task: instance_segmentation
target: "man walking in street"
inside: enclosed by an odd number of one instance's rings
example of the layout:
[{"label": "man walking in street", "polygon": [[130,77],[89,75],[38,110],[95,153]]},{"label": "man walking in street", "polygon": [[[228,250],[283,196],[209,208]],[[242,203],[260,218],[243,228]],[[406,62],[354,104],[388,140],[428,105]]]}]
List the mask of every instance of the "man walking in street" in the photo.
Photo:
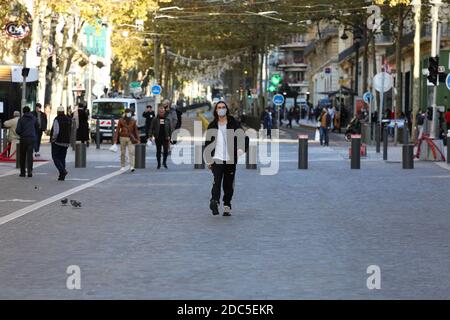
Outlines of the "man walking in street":
[{"label": "man walking in street", "polygon": [[40,148],[42,137],[43,132],[45,132],[47,128],[47,117],[45,113],[41,111],[42,107],[40,103],[36,103],[35,111],[33,111],[33,114],[36,119],[37,123],[36,135],[36,139],[34,147],[35,157],[40,157]]},{"label": "man walking in street", "polygon": [[[212,129],[217,131],[216,135],[213,135],[210,140],[207,140],[205,144],[205,151],[212,147],[211,151],[212,161],[208,163],[208,168],[212,170],[214,180],[211,192],[210,208],[213,215],[219,215],[219,210],[220,196],[223,182],[223,189],[224,193],[223,200],[223,216],[231,216],[231,202],[234,191],[234,183],[237,161],[240,154],[245,152],[238,148],[237,138],[233,135],[228,136],[228,131],[232,129],[234,133],[241,128],[240,124],[230,115],[228,107],[224,101],[219,101],[216,105],[214,111],[214,120],[208,125],[208,130]],[[235,139],[229,140],[230,136]],[[208,148],[211,143],[212,145]]]},{"label": "man walking in street", "polygon": [[318,119],[317,119],[320,124],[320,145],[323,145],[328,146],[329,144],[329,136],[328,131],[330,127],[331,121],[331,117],[326,108],[323,108],[321,113]]},{"label": "man walking in street", "polygon": [[20,112],[18,111],[14,111],[13,116],[13,118],[9,120],[4,123],[5,128],[9,129],[8,132],[8,141],[11,145],[9,152],[10,157],[11,161],[16,159],[16,145],[19,141],[20,137],[19,136],[16,132],[17,125],[20,118]]},{"label": "man walking in street", "polygon": [[66,176],[68,173],[66,169],[66,160],[67,150],[70,145],[71,128],[72,122],[70,118],[66,116],[63,107],[59,107],[57,110],[57,116],[54,121],[51,131],[50,137],[52,154],[52,158],[56,167],[59,172],[58,181],[64,181]]},{"label": "man walking in street", "polygon": [[155,112],[152,110],[152,106],[151,105],[147,105],[147,107],[145,111],[143,112],[142,117],[145,118],[145,135],[146,133],[145,140],[143,141],[147,141],[150,136],[149,135],[150,128],[152,121],[155,116]]},{"label": "man walking in street", "polygon": [[16,129],[16,133],[20,136],[19,155],[20,165],[20,177],[25,177],[27,173],[28,177],[32,177],[33,165],[33,148],[35,145],[36,140],[37,124],[36,118],[34,116],[30,111],[30,107],[26,106],[23,109],[23,115],[18,121]]}]

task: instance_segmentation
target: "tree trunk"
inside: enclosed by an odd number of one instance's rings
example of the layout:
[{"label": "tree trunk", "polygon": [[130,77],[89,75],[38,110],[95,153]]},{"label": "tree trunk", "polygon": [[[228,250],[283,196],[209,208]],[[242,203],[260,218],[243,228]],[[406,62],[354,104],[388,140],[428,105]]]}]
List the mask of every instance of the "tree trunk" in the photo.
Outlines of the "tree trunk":
[{"label": "tree trunk", "polygon": [[41,51],[41,55],[39,68],[38,81],[38,92],[37,101],[42,104],[46,103],[45,95],[46,91],[47,69],[49,54],[48,50],[50,43],[50,35],[52,23],[52,11],[46,6],[44,1],[40,1],[39,5],[38,18],[41,22],[42,32],[41,45],[40,43]]},{"label": "tree trunk", "polygon": [[364,37],[365,41],[363,57],[363,93],[367,92],[368,88],[369,68],[369,61],[368,63],[369,57],[368,53],[369,47],[369,39],[368,30],[366,26],[364,24]]}]

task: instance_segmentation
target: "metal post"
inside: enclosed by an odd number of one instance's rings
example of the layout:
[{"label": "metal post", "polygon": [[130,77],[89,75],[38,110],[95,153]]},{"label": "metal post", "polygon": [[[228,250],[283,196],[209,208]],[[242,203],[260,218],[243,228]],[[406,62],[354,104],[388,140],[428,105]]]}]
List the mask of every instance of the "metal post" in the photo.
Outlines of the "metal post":
[{"label": "metal post", "polygon": [[75,168],[86,168],[86,144],[79,142],[76,143],[75,152]]},{"label": "metal post", "polygon": [[138,169],[145,169],[146,165],[146,145],[144,144],[136,144],[135,146],[134,144],[135,150],[135,168]]},{"label": "metal post", "polygon": [[410,144],[404,144],[402,147],[402,159],[403,169],[413,169],[414,167],[414,157],[413,153],[414,149],[414,145]]},{"label": "metal post", "polygon": [[98,118],[96,121],[96,149],[100,149],[100,121]]},{"label": "metal post", "polygon": [[447,137],[447,164],[450,164],[450,130],[448,130]]},{"label": "metal post", "polygon": [[308,136],[306,135],[300,135],[299,138],[299,153],[298,158],[299,156],[298,163],[298,169],[308,169]]},{"label": "metal post", "polygon": [[395,123],[394,128],[394,145],[396,146],[398,142],[398,127],[397,123]]},{"label": "metal post", "polygon": [[76,124],[76,119],[74,118],[72,118],[71,138],[71,142],[72,150],[75,150],[76,138],[77,131]]},{"label": "metal post", "polygon": [[16,167],[17,169],[20,168],[20,143],[19,141],[16,145]]},{"label": "metal post", "polygon": [[387,160],[388,154],[388,128],[386,127],[384,127],[383,132],[383,160]]},{"label": "metal post", "polygon": [[381,136],[380,138],[381,129],[379,124],[375,124],[375,129],[376,149],[376,153],[380,153],[380,144]]},{"label": "metal post", "polygon": [[360,159],[361,141],[361,136],[359,135],[352,135],[351,140],[351,169],[360,169]]},{"label": "metal post", "polygon": [[202,145],[194,144],[194,169],[204,169],[205,167],[205,163],[203,155],[204,153],[204,145],[202,142]]},{"label": "metal post", "polygon": [[246,169],[253,169],[251,170],[257,169],[257,149],[256,144],[252,144],[251,145],[250,140],[247,136],[246,138],[248,142],[248,151],[246,154]]},{"label": "metal post", "polygon": [[[439,11],[440,7],[442,4],[442,0],[435,0],[431,2],[433,5],[431,9],[432,32],[431,39],[432,40],[431,47],[431,57],[438,57],[440,52],[440,34]],[[437,124],[437,109],[436,105],[437,91],[437,86],[433,86],[432,103],[433,114],[432,119],[432,124],[430,134],[430,138],[436,139],[438,134],[437,129],[438,131]]]},{"label": "metal post", "polygon": [[23,109],[26,105],[26,80],[27,76],[25,76],[24,70],[26,67],[26,57],[27,51],[25,48],[23,51],[23,67],[22,72],[23,76],[22,93],[21,107],[22,111]]},{"label": "metal post", "polygon": [[111,143],[112,145],[116,143],[117,142],[113,140],[116,140],[114,139],[115,135],[115,119],[111,119]]},{"label": "metal post", "polygon": [[405,145],[409,143],[409,134],[408,123],[409,122],[405,121],[403,129],[403,144],[405,144]]}]

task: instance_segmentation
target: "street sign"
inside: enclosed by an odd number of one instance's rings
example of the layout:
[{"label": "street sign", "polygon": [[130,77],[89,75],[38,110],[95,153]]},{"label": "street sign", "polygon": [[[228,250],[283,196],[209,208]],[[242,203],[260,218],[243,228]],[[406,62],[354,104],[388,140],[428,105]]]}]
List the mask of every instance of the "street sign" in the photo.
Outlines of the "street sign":
[{"label": "street sign", "polygon": [[131,82],[129,85],[130,88],[136,88],[141,87],[141,86],[140,82]]},{"label": "street sign", "polygon": [[376,74],[374,78],[373,79],[375,89],[379,92],[385,92],[389,91],[392,87],[393,83],[393,79],[391,75],[389,73],[383,72],[379,72],[381,73]]},{"label": "street sign", "polygon": [[159,85],[154,85],[153,87],[152,85],[151,91],[153,95],[160,95],[162,90],[161,86]]},{"label": "street sign", "polygon": [[444,73],[445,71],[445,66],[439,66],[438,69],[438,73]]},{"label": "street sign", "polygon": [[30,33],[30,28],[28,24],[27,23],[23,23],[20,25],[15,22],[10,22],[6,24],[5,28],[4,28],[7,35],[12,38],[17,39],[23,39],[27,37]]},{"label": "street sign", "polygon": [[366,92],[365,94],[364,92],[363,98],[364,102],[368,103],[369,105],[373,99],[373,94],[370,92]]},{"label": "street sign", "polygon": [[450,72],[447,76],[446,81],[445,82],[448,89],[449,91],[450,89]]},{"label": "street sign", "polygon": [[278,106],[283,104],[285,99],[284,100],[284,96],[281,94],[278,94],[274,95],[273,99],[273,103]]}]

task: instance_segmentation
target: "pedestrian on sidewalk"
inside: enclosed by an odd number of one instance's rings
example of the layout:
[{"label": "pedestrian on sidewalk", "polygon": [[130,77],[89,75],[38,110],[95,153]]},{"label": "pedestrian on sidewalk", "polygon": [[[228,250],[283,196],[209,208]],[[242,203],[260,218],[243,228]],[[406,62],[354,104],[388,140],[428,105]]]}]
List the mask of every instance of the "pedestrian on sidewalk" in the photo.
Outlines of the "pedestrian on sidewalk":
[{"label": "pedestrian on sidewalk", "polygon": [[51,129],[50,136],[52,159],[59,173],[58,180],[63,182],[68,173],[66,169],[66,158],[68,147],[70,146],[70,142],[72,122],[71,118],[65,115],[65,111],[64,107],[57,107],[57,117],[55,118]]},{"label": "pedestrian on sidewalk", "polygon": [[264,127],[266,131],[266,134],[267,138],[271,139],[271,133],[273,121],[272,117],[272,113],[268,107],[267,109],[264,120]]},{"label": "pedestrian on sidewalk", "polygon": [[[244,153],[240,148],[238,151],[238,141],[236,136],[231,136],[235,138],[230,142],[227,132],[231,129],[235,134],[237,130],[242,129],[239,123],[231,116],[227,104],[223,101],[219,101],[216,105],[214,111],[214,120],[208,125],[208,130],[216,130],[216,134],[212,135],[211,139],[206,141],[205,146],[205,150],[211,149],[211,160],[207,160],[209,169],[213,172],[214,180],[211,192],[210,207],[213,215],[218,215],[219,211],[220,197],[222,186],[224,194],[223,199],[223,216],[231,216],[231,202],[234,191],[234,181],[238,156]],[[233,159],[230,157],[232,152]],[[229,145],[233,143],[233,147]],[[213,145],[208,148],[211,143]]]},{"label": "pedestrian on sidewalk", "polygon": [[293,108],[291,108],[288,112],[287,118],[288,116],[288,122],[287,127],[292,128],[292,121],[294,117],[294,115]]},{"label": "pedestrian on sidewalk", "polygon": [[329,144],[329,136],[328,131],[330,127],[331,122],[331,118],[326,108],[323,108],[321,113],[318,119],[317,119],[320,124],[320,129],[319,127],[320,133],[320,145],[323,145],[328,146]]},{"label": "pedestrian on sidewalk", "polygon": [[150,139],[155,140],[156,148],[157,169],[161,169],[161,150],[163,147],[163,165],[167,170],[167,159],[169,151],[170,138],[172,133],[172,129],[171,124],[163,104],[158,107],[158,114],[152,121],[150,132]]},{"label": "pedestrian on sidewalk", "polygon": [[35,145],[36,141],[36,134],[38,129],[38,125],[36,119],[28,106],[25,106],[22,111],[23,111],[23,115],[18,121],[16,129],[16,133],[20,136],[20,151],[19,155],[20,165],[20,177],[25,177],[28,173],[28,177],[32,177],[33,165],[33,149]]},{"label": "pedestrian on sidewalk", "polygon": [[47,128],[47,117],[45,113],[41,111],[42,105],[39,103],[37,103],[35,109],[32,113],[34,116],[37,122],[36,135],[36,139],[34,147],[35,157],[40,157],[40,148],[42,137],[43,132],[45,132]]},{"label": "pedestrian on sidewalk", "polygon": [[125,170],[125,158],[126,150],[128,147],[128,154],[130,162],[130,168],[131,172],[135,172],[135,146],[133,145],[140,143],[140,138],[139,133],[136,122],[137,121],[132,118],[133,114],[131,109],[127,108],[124,113],[123,118],[119,119],[117,128],[114,139],[115,139],[116,143],[120,144],[121,158],[121,171]]},{"label": "pedestrian on sidewalk", "polygon": [[450,129],[450,106],[445,113],[445,119],[447,133]]},{"label": "pedestrian on sidewalk", "polygon": [[16,132],[17,125],[20,118],[20,112],[18,111],[14,111],[12,119],[8,120],[4,123],[4,127],[8,129],[8,135],[7,139],[11,146],[10,147],[9,151],[10,159],[15,160],[16,158],[16,146],[20,139],[20,137]]},{"label": "pedestrian on sidewalk", "polygon": [[153,106],[151,105],[147,105],[147,107],[145,111],[143,112],[142,117],[145,118],[145,132],[146,136],[145,137],[145,141],[147,141],[148,140],[150,136],[149,134],[152,121],[155,116],[155,112],[153,110]]},{"label": "pedestrian on sidewalk", "polygon": [[84,103],[79,103],[77,112],[76,113],[76,126],[77,124],[76,139],[77,141],[81,141],[81,143],[87,143],[87,147],[89,147],[89,117],[87,107],[88,106]]}]

